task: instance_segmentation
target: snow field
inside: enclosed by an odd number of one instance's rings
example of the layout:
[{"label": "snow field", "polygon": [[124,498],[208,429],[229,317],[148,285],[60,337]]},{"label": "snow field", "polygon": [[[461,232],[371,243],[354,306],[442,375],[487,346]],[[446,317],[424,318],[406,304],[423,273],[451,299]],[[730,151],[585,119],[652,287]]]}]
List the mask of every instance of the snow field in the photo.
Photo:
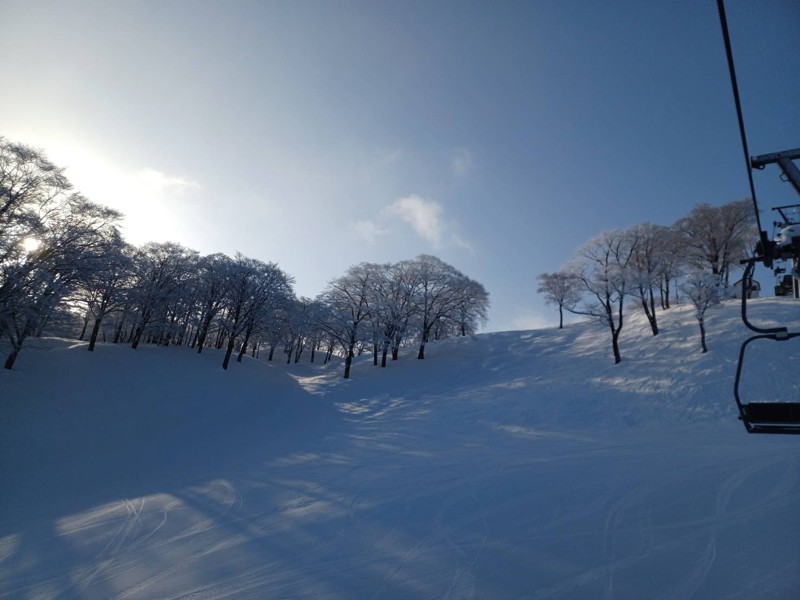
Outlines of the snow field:
[{"label": "snow field", "polygon": [[[623,363],[613,366],[606,330],[585,323],[549,330],[489,334],[429,346],[425,362],[405,356],[385,369],[375,368],[368,357],[355,363],[352,381],[341,380],[340,366],[267,364],[249,359],[224,373],[214,352],[197,355],[186,349],[102,346],[92,355],[79,342],[46,339],[21,354],[16,370],[0,375],[0,595],[5,598],[660,598],[794,598],[800,589],[800,447],[795,436],[748,436],[737,419],[731,391],[738,346],[747,335],[733,302],[708,311],[708,354],[700,355],[695,321],[686,306],[661,313],[662,334],[652,339],[643,320],[632,314],[622,334]],[[792,373],[792,352],[777,344],[747,366],[747,390],[756,395],[772,388],[785,392]],[[752,312],[786,320],[798,312],[795,304],[765,298],[755,303]]]}]

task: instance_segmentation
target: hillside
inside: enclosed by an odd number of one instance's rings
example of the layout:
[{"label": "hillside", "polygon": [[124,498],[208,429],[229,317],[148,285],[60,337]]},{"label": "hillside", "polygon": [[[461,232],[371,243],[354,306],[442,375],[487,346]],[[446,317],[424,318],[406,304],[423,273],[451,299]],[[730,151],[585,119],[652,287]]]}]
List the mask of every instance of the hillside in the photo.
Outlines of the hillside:
[{"label": "hillside", "polygon": [[[800,589],[800,522],[800,437],[747,435],[737,419],[731,389],[739,345],[748,335],[733,301],[708,312],[708,354],[700,354],[697,323],[687,306],[660,313],[662,333],[654,338],[640,315],[630,315],[621,338],[623,362],[613,366],[607,330],[585,322],[558,329],[496,333],[430,344],[425,362],[414,360],[411,352],[382,370],[365,357],[355,363],[351,380],[341,380],[340,365],[285,365],[248,359],[225,372],[215,351],[198,355],[186,349],[102,345],[91,355],[79,341],[38,339],[22,352],[14,371],[0,372],[0,595],[4,598],[675,598],[793,598]],[[770,342],[755,348],[746,365],[744,397],[796,399],[798,347]],[[771,298],[752,303],[752,320],[800,323],[796,302]]]}]

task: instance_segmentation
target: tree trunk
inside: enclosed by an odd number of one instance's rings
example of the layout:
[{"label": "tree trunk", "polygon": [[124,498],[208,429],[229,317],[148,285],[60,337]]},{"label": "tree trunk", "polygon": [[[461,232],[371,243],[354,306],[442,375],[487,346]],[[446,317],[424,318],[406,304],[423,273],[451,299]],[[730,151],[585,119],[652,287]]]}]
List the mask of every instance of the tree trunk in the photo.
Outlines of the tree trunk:
[{"label": "tree trunk", "polygon": [[652,335],[654,336],[658,335],[659,331],[657,323],[656,314],[652,303],[654,299],[651,295],[650,304],[644,295],[641,299],[642,306],[648,321],[651,328]]},{"label": "tree trunk", "polygon": [[137,328],[134,333],[132,342],[131,347],[132,349],[136,349],[138,348],[143,331],[142,330]]},{"label": "tree trunk", "polygon": [[5,369],[11,370],[17,358],[18,354],[18,350],[12,350],[7,357],[4,365]]},{"label": "tree trunk", "polygon": [[120,339],[122,335],[122,330],[124,322],[124,318],[122,319],[121,319],[118,325],[115,329],[115,334],[113,340],[112,338],[112,343],[116,344],[119,343]]},{"label": "tree trunk", "polygon": [[345,379],[350,379],[350,373],[352,362],[354,355],[354,344],[351,344],[348,350],[347,355],[345,361],[345,367],[343,377]]},{"label": "tree trunk", "polygon": [[621,361],[621,353],[620,353],[618,340],[620,331],[618,328],[612,335],[612,346],[614,358],[614,364],[619,364]]},{"label": "tree trunk", "polygon": [[213,319],[213,315],[209,314],[204,319],[201,325],[198,330],[197,338],[198,348],[198,353],[202,353],[202,350],[205,344],[208,333],[212,319]]},{"label": "tree trunk", "polygon": [[237,362],[241,363],[249,343],[249,334],[247,334],[241,346],[240,351],[237,357]]},{"label": "tree trunk", "polygon": [[653,335],[655,336],[659,334],[659,329],[657,323],[657,319],[655,305],[655,297],[652,288],[649,291],[649,295],[650,313],[652,317],[651,326]]},{"label": "tree trunk", "polygon": [[138,324],[137,322],[134,322],[131,327],[129,333],[128,331],[127,336],[126,343],[132,343],[134,336],[135,336],[136,328]]},{"label": "tree trunk", "polygon": [[378,344],[374,342],[373,347],[373,366],[377,366],[378,364],[378,355],[379,353],[378,348]]},{"label": "tree trunk", "polygon": [[102,319],[102,317],[95,318],[95,322],[91,334],[89,344],[88,351],[94,351]]},{"label": "tree trunk", "polygon": [[617,308],[617,322],[614,321],[612,309],[610,303],[607,304],[607,309],[608,321],[612,335],[612,347],[614,358],[614,364],[619,364],[621,361],[621,354],[619,348],[619,338],[623,325],[623,316],[624,296],[621,296],[618,301]]},{"label": "tree trunk", "polygon": [[384,344],[381,360],[381,367],[384,368],[386,367],[387,363],[388,346]]},{"label": "tree trunk", "polygon": [[428,317],[426,316],[423,321],[421,341],[417,357],[419,360],[424,359],[424,355],[425,345],[429,339],[431,326],[428,322]]},{"label": "tree trunk", "polygon": [[133,330],[132,335],[132,340],[131,344],[132,349],[137,349],[146,328],[150,321],[151,313],[145,312],[139,322]]},{"label": "tree trunk", "polygon": [[563,329],[563,305],[559,303],[559,329]]},{"label": "tree trunk", "polygon": [[707,353],[708,349],[706,343],[706,334],[704,324],[704,320],[702,317],[698,319],[701,336],[701,353]]},{"label": "tree trunk", "polygon": [[88,325],[88,324],[90,317],[88,311],[87,313],[83,320],[83,324],[81,332],[78,338],[79,341],[83,341]]},{"label": "tree trunk", "polygon": [[230,336],[230,338],[227,345],[226,352],[223,362],[222,366],[224,370],[228,369],[229,362],[235,345],[235,340],[234,336]]}]

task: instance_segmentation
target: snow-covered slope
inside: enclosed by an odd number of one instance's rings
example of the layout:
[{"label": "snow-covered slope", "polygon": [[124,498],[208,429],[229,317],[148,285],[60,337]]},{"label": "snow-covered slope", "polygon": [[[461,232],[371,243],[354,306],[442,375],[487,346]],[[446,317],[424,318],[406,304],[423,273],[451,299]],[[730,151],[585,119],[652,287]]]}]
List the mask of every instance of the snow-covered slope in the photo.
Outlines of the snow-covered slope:
[{"label": "snow-covered slope", "polygon": [[[653,338],[644,319],[631,314],[622,334],[623,363],[613,366],[607,330],[587,323],[556,329],[488,334],[429,345],[425,362],[407,355],[383,370],[359,359],[349,381],[342,380],[339,366],[269,364],[249,359],[223,372],[216,352],[104,345],[89,354],[81,343],[45,338],[24,349],[14,370],[0,375],[0,597],[24,598],[794,598],[800,595],[800,437],[748,436],[737,419],[731,391],[739,343],[747,336],[735,302],[708,311],[708,354],[700,354],[697,323],[687,306],[660,313],[662,333]],[[745,369],[744,397],[797,399],[797,347],[771,341],[753,349]],[[765,298],[752,304],[751,317],[760,323],[798,321],[798,303]]]}]

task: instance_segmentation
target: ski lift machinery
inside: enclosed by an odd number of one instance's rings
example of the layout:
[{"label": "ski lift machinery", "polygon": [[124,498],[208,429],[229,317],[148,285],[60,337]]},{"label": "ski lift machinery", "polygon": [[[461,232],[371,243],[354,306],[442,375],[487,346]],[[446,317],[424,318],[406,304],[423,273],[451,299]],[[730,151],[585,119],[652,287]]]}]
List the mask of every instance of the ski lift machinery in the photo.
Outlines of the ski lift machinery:
[{"label": "ski lift machinery", "polygon": [[[743,366],[748,346],[756,340],[772,340],[780,343],[800,336],[800,332],[790,332],[787,327],[762,328],[751,323],[747,316],[747,298],[756,264],[760,262],[768,269],[773,269],[775,261],[790,261],[792,265],[793,291],[797,298],[800,275],[800,204],[773,208],[780,214],[781,220],[775,222],[776,232],[771,241],[761,226],[759,211],[753,177],[753,169],[763,169],[769,165],[775,164],[780,168],[783,180],[789,183],[800,195],[800,171],[793,161],[800,158],[800,148],[751,157],[748,148],[724,5],[724,0],[717,0],[720,20],[726,53],[754,210],[759,233],[759,239],[753,256],[742,261],[745,268],[742,283],[741,315],[744,325],[757,334],[745,340],[740,349],[734,385],[734,396],[738,407],[740,419],[749,433],[800,434],[800,402],[743,402],[740,396],[740,385]],[[775,274],[785,273],[785,269],[775,267]]]}]

